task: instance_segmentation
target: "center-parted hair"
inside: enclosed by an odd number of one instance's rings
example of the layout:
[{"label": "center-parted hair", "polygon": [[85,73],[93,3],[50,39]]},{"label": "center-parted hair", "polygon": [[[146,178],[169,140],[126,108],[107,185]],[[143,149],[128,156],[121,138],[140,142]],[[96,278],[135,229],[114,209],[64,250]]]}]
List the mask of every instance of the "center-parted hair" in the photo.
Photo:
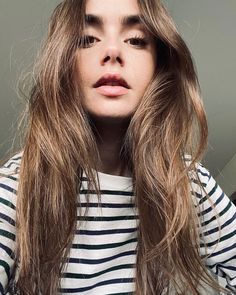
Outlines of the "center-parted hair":
[{"label": "center-parted hair", "polygon": [[[186,290],[195,295],[199,295],[198,284],[203,280],[217,289],[217,284],[208,274],[199,253],[199,243],[200,223],[192,201],[189,171],[195,171],[195,165],[201,158],[207,142],[207,126],[205,113],[202,104],[199,85],[191,54],[162,3],[158,0],[138,0],[142,21],[155,40],[157,59],[156,71],[142,99],[129,124],[121,151],[121,156],[125,158],[132,173],[135,201],[139,214],[138,240],[136,274],[136,295],[170,294],[170,284],[177,294],[185,294]],[[99,185],[93,172],[100,160],[95,135],[88,116],[82,106],[81,102],[83,95],[76,72],[76,53],[83,35],[86,0],[65,0],[57,6],[51,18],[47,38],[35,65],[28,105],[28,119],[25,133],[19,183],[17,206],[17,254],[19,266],[19,278],[17,286],[22,294],[45,294],[55,295],[60,285],[60,277],[67,262],[67,258],[77,226],[77,204],[80,200],[79,193],[82,171],[86,173],[90,186],[96,189],[99,203],[100,198]],[[186,165],[185,154],[191,155],[191,165]]]}]

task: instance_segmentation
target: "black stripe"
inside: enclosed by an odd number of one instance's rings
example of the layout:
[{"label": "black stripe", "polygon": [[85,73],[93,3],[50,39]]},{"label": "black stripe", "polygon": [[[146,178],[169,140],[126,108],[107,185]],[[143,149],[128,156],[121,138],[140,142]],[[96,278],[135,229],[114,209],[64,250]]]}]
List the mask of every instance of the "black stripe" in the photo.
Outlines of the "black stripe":
[{"label": "black stripe", "polygon": [[229,295],[236,294],[235,287],[236,286],[232,286],[226,285],[226,289],[230,290],[230,291],[234,293],[230,293],[226,295]]},{"label": "black stripe", "polygon": [[2,229],[0,229],[0,236],[3,236],[12,240],[15,241],[15,235],[12,233]]},{"label": "black stripe", "polygon": [[13,156],[12,160],[15,161],[21,160],[22,156],[19,156],[15,158]]},{"label": "black stripe", "polygon": [[1,243],[0,244],[0,248],[4,250],[13,260],[15,259],[15,255],[13,251],[8,247],[5,245]]},{"label": "black stripe", "polygon": [[136,215],[132,215],[128,216],[77,216],[77,220],[82,221],[113,221],[129,220],[133,220],[138,219],[138,216]]},{"label": "black stripe", "polygon": [[211,176],[208,171],[207,173],[201,171],[200,169],[197,169],[197,172],[201,174],[203,176],[207,176],[208,178],[208,182],[209,180],[211,177]]},{"label": "black stripe", "polygon": [[76,293],[88,291],[100,286],[112,285],[117,284],[130,283],[134,282],[134,278],[117,278],[119,279],[114,279],[108,280],[101,282],[99,282],[91,286],[80,288],[60,288],[58,291],[61,293]]},{"label": "black stripe", "polygon": [[203,244],[205,243],[200,243],[200,247],[205,247],[203,246],[211,247],[215,245],[220,242],[227,240],[234,236],[236,234],[236,230],[234,230],[234,231],[221,237],[218,239],[212,242],[207,243]]},{"label": "black stripe", "polygon": [[5,199],[0,197],[0,203],[1,203],[15,210],[16,210],[16,207],[9,201]]},{"label": "black stripe", "polygon": [[216,265],[224,265],[228,262],[234,259],[236,259],[236,255],[233,256],[223,261],[216,261],[218,262],[212,265],[208,265],[208,267],[213,268],[218,266]]},{"label": "black stripe", "polygon": [[[219,216],[221,216],[225,214],[230,208],[232,205],[230,199],[229,202],[227,206],[219,213]],[[216,216],[215,217],[214,215],[210,220],[204,222],[200,225],[203,227],[207,225],[218,218]]]},{"label": "black stripe", "polygon": [[3,294],[1,295],[5,294],[4,288],[3,287],[0,281],[0,294]]},{"label": "black stripe", "polygon": [[216,274],[218,274],[220,269],[221,273],[222,271],[222,269],[228,269],[226,270],[236,271],[236,267],[232,266],[218,265],[216,267],[217,272],[216,270]]},{"label": "black stripe", "polygon": [[203,259],[207,257],[209,258],[214,257],[218,255],[219,255],[229,252],[231,250],[235,250],[236,246],[236,243],[233,243],[235,244],[228,246],[230,247],[225,247],[225,248],[219,251],[211,253],[210,255],[201,255],[201,259],[202,257]]},{"label": "black stripe", "polygon": [[2,188],[10,192],[15,194],[16,196],[17,192],[17,191],[11,187],[9,187],[9,186],[2,183],[0,183],[0,188]]},{"label": "black stripe", "polygon": [[18,181],[18,178],[13,176],[8,176],[6,177],[12,180],[17,181]]},{"label": "black stripe", "polygon": [[0,218],[6,221],[12,225],[15,226],[15,221],[13,219],[6,215],[0,212]]},{"label": "black stripe", "polygon": [[[213,209],[210,205],[208,208],[198,214],[198,216],[202,216],[212,211]],[[220,196],[213,205],[214,206],[218,205],[224,198],[224,194],[225,195],[223,191],[222,194]]]},{"label": "black stripe", "polygon": [[18,181],[18,178],[11,175],[6,174],[2,173],[0,173],[0,177],[2,177],[13,180],[14,181]]},{"label": "black stripe", "polygon": [[98,208],[100,207],[105,208],[133,208],[135,205],[132,203],[124,204],[120,203],[122,204],[116,203],[100,203],[102,204],[96,203],[88,203],[88,206],[87,203],[82,203],[77,205],[79,207],[83,207],[87,208],[85,207]]},{"label": "black stripe", "polygon": [[[236,212],[233,216],[222,225],[220,227],[221,230],[227,226],[236,219]],[[219,231],[219,227],[217,227],[215,228],[205,232],[204,233],[203,235],[201,234],[200,233],[201,238],[203,236],[206,236],[214,233]]]},{"label": "black stripe", "polygon": [[200,199],[204,196],[203,195],[198,193],[194,191],[191,191],[191,193],[193,197],[198,197],[196,198]]},{"label": "black stripe", "polygon": [[83,235],[103,235],[116,234],[127,233],[131,233],[137,231],[137,228],[125,228],[123,229],[117,229],[101,230],[78,230],[77,229],[76,234]]},{"label": "black stripe", "polygon": [[[110,190],[100,190],[100,192],[101,194],[114,195],[132,196],[133,196],[133,192],[124,191]],[[97,194],[95,190],[88,190],[84,189],[79,191],[80,194]]]},{"label": "black stripe", "polygon": [[3,260],[0,259],[0,264],[4,269],[8,278],[8,282],[10,279],[10,266],[7,264],[9,263],[7,263]]},{"label": "black stripe", "polygon": [[191,181],[196,184],[200,186],[203,185],[201,186],[205,187],[208,185],[205,183],[203,183],[198,180],[199,179],[191,178]]},{"label": "black stripe", "polygon": [[71,273],[67,272],[62,274],[61,276],[62,278],[79,279],[90,279],[95,278],[102,275],[113,271],[125,269],[133,269],[135,266],[135,264],[125,264],[123,265],[117,265],[106,269],[98,272],[96,273],[91,274],[75,273]]},{"label": "black stripe", "polygon": [[119,254],[104,258],[100,259],[92,259],[74,258],[69,258],[68,261],[70,263],[75,263],[88,264],[90,265],[95,264],[99,264],[114,260],[115,259],[126,256],[129,256],[136,255],[137,251],[135,250],[133,251],[128,251],[120,253]]},{"label": "black stripe", "polygon": [[137,242],[137,238],[132,238],[134,239],[129,239],[129,240],[117,243],[110,243],[94,245],[88,244],[72,244],[72,248],[74,249],[78,249],[95,250],[100,250],[113,248],[117,248],[130,243]]},{"label": "black stripe", "polygon": [[210,191],[211,192],[206,193],[208,194],[202,198],[199,202],[199,204],[201,204],[206,201],[209,197],[210,196],[211,196],[216,192],[217,188],[221,189],[220,188],[216,182],[215,185]]},{"label": "black stripe", "polygon": [[81,179],[79,180],[84,181],[88,181],[88,178],[84,176],[79,178]]},{"label": "black stripe", "polygon": [[17,165],[19,168],[19,163],[15,162],[11,162],[6,166],[3,167],[8,168],[9,168],[13,165]]}]

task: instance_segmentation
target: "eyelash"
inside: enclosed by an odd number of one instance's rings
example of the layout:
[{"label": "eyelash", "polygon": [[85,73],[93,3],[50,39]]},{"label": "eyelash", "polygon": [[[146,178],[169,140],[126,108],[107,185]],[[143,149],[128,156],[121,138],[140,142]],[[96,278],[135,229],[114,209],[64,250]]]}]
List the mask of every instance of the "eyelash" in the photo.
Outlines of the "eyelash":
[{"label": "eyelash", "polygon": [[[84,35],[84,37],[83,35],[79,41],[79,43],[78,47],[83,48],[88,48],[92,46],[93,45],[89,45],[88,39],[91,38],[98,39],[94,36],[90,35]],[[129,40],[134,40],[139,41],[139,45],[132,45],[139,48],[145,48],[148,43],[147,39],[144,37],[142,37],[137,35],[133,37],[128,39]]]}]

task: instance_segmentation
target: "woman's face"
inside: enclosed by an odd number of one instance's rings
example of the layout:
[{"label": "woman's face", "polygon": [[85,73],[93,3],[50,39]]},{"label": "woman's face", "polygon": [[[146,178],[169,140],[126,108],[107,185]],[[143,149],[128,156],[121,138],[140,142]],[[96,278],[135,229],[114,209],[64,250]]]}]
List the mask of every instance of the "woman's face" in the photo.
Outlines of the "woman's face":
[{"label": "woman's face", "polygon": [[[139,8],[136,0],[87,0],[86,7],[86,27],[84,32],[84,36],[89,36],[87,46],[77,49],[77,66],[78,80],[81,79],[84,96],[82,103],[86,111],[97,118],[111,118],[122,119],[130,117],[135,111],[155,71],[156,58],[156,54],[153,40],[142,24],[139,22],[137,17],[127,18],[127,16],[136,16],[140,14]],[[104,80],[97,85],[93,85],[104,75]],[[128,86],[123,84],[121,80],[122,78],[127,82]]]}]

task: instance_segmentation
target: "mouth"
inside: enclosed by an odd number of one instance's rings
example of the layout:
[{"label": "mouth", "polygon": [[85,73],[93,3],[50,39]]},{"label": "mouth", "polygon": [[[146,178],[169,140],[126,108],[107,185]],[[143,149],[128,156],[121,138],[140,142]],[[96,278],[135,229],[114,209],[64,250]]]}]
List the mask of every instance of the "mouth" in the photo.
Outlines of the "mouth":
[{"label": "mouth", "polygon": [[98,80],[93,86],[95,88],[102,86],[108,85],[109,86],[120,86],[125,88],[130,89],[130,87],[124,78],[122,78],[120,74],[112,73],[107,73]]},{"label": "mouth", "polygon": [[113,97],[121,95],[126,94],[130,88],[130,87],[126,81],[118,74],[107,73],[98,80],[93,86],[95,89],[96,87],[97,92],[103,95]]},{"label": "mouth", "polygon": [[128,93],[129,89],[122,86],[102,85],[98,87],[96,87],[96,91],[101,94],[105,96],[114,97],[126,94]]}]

